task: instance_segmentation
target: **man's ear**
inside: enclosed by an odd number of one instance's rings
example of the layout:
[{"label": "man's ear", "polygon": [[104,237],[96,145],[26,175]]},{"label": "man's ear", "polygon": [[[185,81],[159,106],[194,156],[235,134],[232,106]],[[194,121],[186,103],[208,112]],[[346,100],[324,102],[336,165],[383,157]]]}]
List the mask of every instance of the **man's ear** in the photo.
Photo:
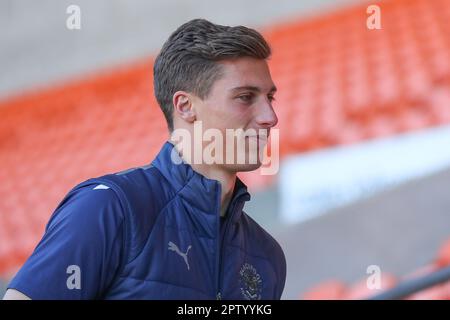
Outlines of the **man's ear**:
[{"label": "man's ear", "polygon": [[174,112],[179,115],[180,118],[188,122],[193,123],[196,119],[196,114],[195,109],[192,102],[193,102],[192,96],[188,93],[184,91],[177,91],[173,96],[173,98]]}]

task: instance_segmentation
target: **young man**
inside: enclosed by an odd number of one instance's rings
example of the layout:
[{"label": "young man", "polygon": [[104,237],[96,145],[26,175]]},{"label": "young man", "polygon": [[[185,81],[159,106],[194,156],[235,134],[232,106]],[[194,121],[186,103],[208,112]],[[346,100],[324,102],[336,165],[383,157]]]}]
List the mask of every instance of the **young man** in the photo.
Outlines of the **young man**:
[{"label": "young man", "polygon": [[[251,198],[245,186],[236,176],[236,172],[255,170],[262,164],[259,156],[256,162],[247,161],[256,152],[260,155],[269,131],[278,121],[271,104],[276,89],[272,81],[266,60],[270,55],[270,48],[259,32],[242,26],[232,27],[217,25],[202,19],[197,19],[186,23],[177,29],[165,43],[154,64],[154,82],[155,94],[168,123],[170,138],[150,165],[88,180],[73,188],[58,206],[48,223],[45,234],[33,253],[11,282],[4,298],[59,299],[279,299],[283,291],[286,273],[286,265],[284,255],[279,244],[253,220],[242,211],[244,203]],[[227,138],[235,130],[252,134],[234,134],[232,139],[238,142],[230,147],[230,139],[223,139],[212,154],[217,161],[195,161],[192,156],[198,146],[203,152],[207,144],[194,133],[200,123],[202,130],[218,133]],[[221,161],[220,156],[231,155],[231,161]],[[244,152],[246,161],[235,161]],[[257,143],[257,149],[248,147],[252,141]],[[246,142],[244,149],[237,149],[241,142]]]}]

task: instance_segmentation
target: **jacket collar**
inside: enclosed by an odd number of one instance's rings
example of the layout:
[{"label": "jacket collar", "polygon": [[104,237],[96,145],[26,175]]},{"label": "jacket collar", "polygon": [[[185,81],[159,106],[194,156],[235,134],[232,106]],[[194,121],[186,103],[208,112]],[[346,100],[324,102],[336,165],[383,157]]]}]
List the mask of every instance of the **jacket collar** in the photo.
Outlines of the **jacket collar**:
[{"label": "jacket collar", "polygon": [[[183,161],[171,142],[166,141],[159,153],[152,163],[171,184],[179,195],[192,206],[209,215],[216,215],[220,204],[221,184],[216,180],[207,178],[194,170],[190,165]],[[250,200],[250,195],[247,190],[247,186],[237,177],[232,198],[229,205],[229,209],[233,209],[233,211],[227,213],[227,219],[230,214],[234,223],[238,221],[242,213],[243,207],[246,201]]]}]

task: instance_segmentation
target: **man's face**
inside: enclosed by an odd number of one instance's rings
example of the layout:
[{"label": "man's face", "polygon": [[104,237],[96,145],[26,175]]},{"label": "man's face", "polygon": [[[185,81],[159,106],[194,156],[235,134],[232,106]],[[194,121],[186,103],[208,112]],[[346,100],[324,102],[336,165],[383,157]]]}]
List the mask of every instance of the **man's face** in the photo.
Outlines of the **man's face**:
[{"label": "man's face", "polygon": [[[277,124],[278,120],[272,106],[272,102],[276,89],[271,77],[267,61],[247,57],[218,62],[222,68],[220,78],[213,83],[208,96],[203,100],[196,97],[193,104],[195,109],[197,121],[202,121],[203,132],[208,129],[213,128],[221,132],[223,137],[223,152],[224,158],[230,154],[227,144],[234,143],[234,159],[233,164],[222,163],[221,166],[232,172],[256,170],[261,164],[263,149],[266,144],[270,129]],[[227,135],[227,129],[240,129],[246,134],[240,134],[232,141],[229,130]],[[245,163],[239,164],[237,160],[239,153],[245,155]],[[263,128],[267,133],[267,137],[261,134]],[[245,147],[243,151],[241,146],[245,143]],[[250,159],[257,158],[256,162]],[[250,146],[258,146],[257,148]]]}]

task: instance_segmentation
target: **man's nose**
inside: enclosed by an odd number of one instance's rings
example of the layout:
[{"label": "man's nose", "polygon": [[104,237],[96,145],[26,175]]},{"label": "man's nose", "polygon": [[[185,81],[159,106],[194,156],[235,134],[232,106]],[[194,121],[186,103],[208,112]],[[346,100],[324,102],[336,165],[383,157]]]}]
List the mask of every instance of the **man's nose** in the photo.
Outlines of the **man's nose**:
[{"label": "man's nose", "polygon": [[275,126],[278,122],[278,118],[273,108],[271,103],[267,100],[262,103],[261,104],[258,109],[256,117],[256,122],[263,128],[271,128]]}]

